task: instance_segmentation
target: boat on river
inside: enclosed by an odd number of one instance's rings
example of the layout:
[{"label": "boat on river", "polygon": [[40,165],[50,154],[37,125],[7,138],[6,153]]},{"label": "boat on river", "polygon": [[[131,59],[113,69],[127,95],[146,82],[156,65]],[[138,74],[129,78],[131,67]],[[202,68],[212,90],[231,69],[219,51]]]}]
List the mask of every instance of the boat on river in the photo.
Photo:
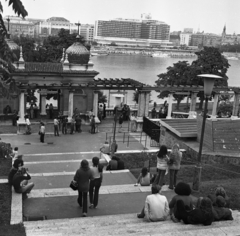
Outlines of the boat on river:
[{"label": "boat on river", "polygon": [[90,50],[91,57],[92,56],[105,56],[109,55],[109,53],[108,49],[104,48],[94,48]]}]

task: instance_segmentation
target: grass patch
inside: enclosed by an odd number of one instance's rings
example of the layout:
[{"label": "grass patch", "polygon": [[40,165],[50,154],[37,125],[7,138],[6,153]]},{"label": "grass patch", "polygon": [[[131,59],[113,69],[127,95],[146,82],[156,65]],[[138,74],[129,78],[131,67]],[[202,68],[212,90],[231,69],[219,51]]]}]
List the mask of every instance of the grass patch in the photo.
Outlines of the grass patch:
[{"label": "grass patch", "polygon": [[[202,197],[206,196],[210,194],[214,194],[216,187],[219,185],[223,186],[227,193],[230,198],[230,205],[233,210],[240,210],[240,194],[239,196],[240,188],[239,182],[240,180],[240,166],[229,164],[215,164],[213,165],[203,165],[201,180],[201,187],[199,192],[193,192],[192,195],[196,197]],[[194,165],[182,165],[180,170],[178,173],[178,182],[182,181],[188,183],[192,186],[194,170]],[[138,162],[135,155],[131,156],[129,153],[128,158],[124,158],[125,166],[137,166],[132,164]],[[131,172],[136,179],[141,171],[143,165],[139,168],[129,168]],[[156,164],[153,168],[151,164],[150,173],[155,174],[156,172]],[[165,176],[165,184],[169,185],[169,174]],[[143,164],[141,157],[140,159],[140,163]],[[139,163],[136,165],[139,166]]]}]

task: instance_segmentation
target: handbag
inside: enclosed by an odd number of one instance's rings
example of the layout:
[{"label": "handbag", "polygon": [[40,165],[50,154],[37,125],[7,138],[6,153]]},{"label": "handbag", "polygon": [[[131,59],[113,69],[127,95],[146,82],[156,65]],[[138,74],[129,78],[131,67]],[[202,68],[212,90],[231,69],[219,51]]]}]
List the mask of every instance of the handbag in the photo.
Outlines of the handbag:
[{"label": "handbag", "polygon": [[77,182],[76,182],[72,180],[69,186],[71,188],[75,191],[78,189],[78,185]]}]

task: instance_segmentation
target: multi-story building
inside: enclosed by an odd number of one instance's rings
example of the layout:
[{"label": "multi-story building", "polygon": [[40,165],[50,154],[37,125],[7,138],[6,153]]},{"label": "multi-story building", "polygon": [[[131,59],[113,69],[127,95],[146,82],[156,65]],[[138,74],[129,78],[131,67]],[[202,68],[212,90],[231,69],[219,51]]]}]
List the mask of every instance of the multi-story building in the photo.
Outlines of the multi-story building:
[{"label": "multi-story building", "polygon": [[8,30],[9,27],[9,32],[11,36],[25,36],[34,37],[34,24],[33,22],[28,20],[29,19],[24,19],[20,17],[14,16],[8,16],[4,18],[4,23],[7,30]]},{"label": "multi-story building", "polygon": [[215,47],[220,45],[221,43],[221,36],[215,34],[199,33],[199,32],[195,34],[192,34],[191,41],[190,45],[192,46],[196,46],[200,47],[205,46],[211,46]]},{"label": "multi-story building", "polygon": [[173,46],[177,47],[180,46],[180,37],[181,31],[173,31],[175,32],[171,32],[170,35],[170,42],[171,42]]},{"label": "multi-story building", "polygon": [[170,30],[170,26],[163,22],[149,19],[144,19],[140,20],[134,19],[124,19],[121,18],[113,20],[107,21],[100,20],[96,21],[95,25],[94,40],[100,43],[107,44],[114,42],[119,45],[135,45],[143,46],[162,45],[166,45],[171,44],[169,41]]},{"label": "multi-story building", "polygon": [[78,31],[78,26],[72,23],[70,23],[70,21],[62,17],[52,17],[44,21],[37,22],[35,25],[35,36],[38,37],[47,37],[50,35],[57,35],[61,28],[71,31],[69,32],[71,33],[77,33]]},{"label": "multi-story building", "polygon": [[84,24],[83,23],[80,27],[80,35],[84,37],[87,42],[92,42],[94,37],[94,25]]},{"label": "multi-story building", "polygon": [[186,33],[184,32],[180,34],[180,45],[184,45],[189,46],[191,41],[192,33]]}]

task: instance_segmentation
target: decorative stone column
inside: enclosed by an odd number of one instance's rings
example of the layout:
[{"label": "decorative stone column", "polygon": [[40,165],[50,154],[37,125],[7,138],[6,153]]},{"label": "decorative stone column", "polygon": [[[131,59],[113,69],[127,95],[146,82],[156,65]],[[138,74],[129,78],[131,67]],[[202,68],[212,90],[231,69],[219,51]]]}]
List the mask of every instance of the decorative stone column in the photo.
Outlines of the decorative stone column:
[{"label": "decorative stone column", "polygon": [[46,89],[42,89],[40,93],[41,95],[41,111],[40,115],[45,116],[47,115],[46,110],[46,102],[47,90]]},{"label": "decorative stone column", "polygon": [[145,112],[144,116],[147,117],[149,116],[149,104],[150,96],[150,92],[145,92]]},{"label": "decorative stone column", "polygon": [[25,96],[24,91],[21,91],[20,95],[19,96],[19,116],[18,123],[22,123],[25,122],[24,116],[25,114]]},{"label": "decorative stone column", "polygon": [[93,107],[93,113],[95,116],[96,118],[98,114],[98,92],[96,91],[94,91]]},{"label": "decorative stone column", "polygon": [[191,119],[197,118],[195,116],[196,107],[197,93],[199,92],[192,92],[191,97],[190,109],[188,118]]},{"label": "decorative stone column", "polygon": [[140,117],[143,117],[145,113],[145,93],[141,91],[139,91],[138,102],[138,115],[136,116]]},{"label": "decorative stone column", "polygon": [[237,119],[238,117],[239,106],[239,102],[240,94],[235,92],[234,99],[232,114],[231,119]]},{"label": "decorative stone column", "polygon": [[212,111],[212,119],[216,119],[217,115],[217,111],[218,99],[219,95],[217,93],[214,95],[214,99]]},{"label": "decorative stone column", "polygon": [[73,94],[74,96],[73,91],[69,91],[69,97],[68,112],[68,117],[71,118],[72,118],[73,114]]},{"label": "decorative stone column", "polygon": [[171,92],[168,96],[168,113],[166,119],[171,119],[172,117],[171,118],[172,109],[173,95]]}]

